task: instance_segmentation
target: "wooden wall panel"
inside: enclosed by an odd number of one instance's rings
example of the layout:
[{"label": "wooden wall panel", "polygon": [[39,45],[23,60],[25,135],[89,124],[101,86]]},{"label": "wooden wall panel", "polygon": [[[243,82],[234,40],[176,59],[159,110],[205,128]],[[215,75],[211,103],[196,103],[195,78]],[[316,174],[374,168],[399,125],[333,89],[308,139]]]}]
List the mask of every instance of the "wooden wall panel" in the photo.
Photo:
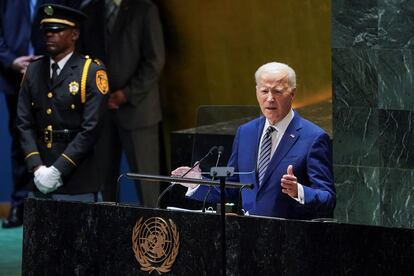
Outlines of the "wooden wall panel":
[{"label": "wooden wall panel", "polygon": [[297,72],[298,90],[296,101],[297,106],[307,105],[331,98],[331,58],[330,35],[330,1],[324,0],[158,0],[165,33],[167,53],[167,61],[161,83],[165,125],[167,130],[175,130],[194,126],[197,107],[201,105],[220,104],[256,104],[254,73],[258,66],[270,61],[280,61],[290,64]]}]

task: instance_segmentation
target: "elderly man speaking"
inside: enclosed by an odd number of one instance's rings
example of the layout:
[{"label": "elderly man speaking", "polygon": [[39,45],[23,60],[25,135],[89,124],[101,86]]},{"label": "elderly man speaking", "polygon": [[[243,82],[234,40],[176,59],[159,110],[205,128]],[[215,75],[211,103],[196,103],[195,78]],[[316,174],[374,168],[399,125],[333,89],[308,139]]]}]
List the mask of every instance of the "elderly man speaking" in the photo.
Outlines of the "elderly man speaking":
[{"label": "elderly man speaking", "polygon": [[[254,173],[235,175],[227,180],[254,184],[254,188],[250,190],[243,190],[242,195],[243,208],[248,214],[296,219],[311,219],[323,217],[332,217],[336,200],[335,189],[333,183],[332,154],[331,142],[328,134],[316,125],[302,118],[297,112],[292,109],[292,104],[296,91],[296,75],[294,70],[286,64],[276,62],[272,62],[259,67],[255,74],[256,82],[256,96],[263,116],[246,123],[239,127],[233,145],[232,153],[228,163],[229,167],[234,167],[235,171],[244,172],[254,171]],[[203,200],[207,193],[208,187],[191,184],[182,184],[188,187],[187,196],[197,200]],[[207,199],[210,202],[220,202],[220,190],[213,188]],[[239,191],[235,189],[226,189],[226,200],[236,199]],[[172,176],[181,176],[191,168],[180,167],[172,172]],[[197,169],[189,173],[185,177],[201,178],[201,173]]]}]

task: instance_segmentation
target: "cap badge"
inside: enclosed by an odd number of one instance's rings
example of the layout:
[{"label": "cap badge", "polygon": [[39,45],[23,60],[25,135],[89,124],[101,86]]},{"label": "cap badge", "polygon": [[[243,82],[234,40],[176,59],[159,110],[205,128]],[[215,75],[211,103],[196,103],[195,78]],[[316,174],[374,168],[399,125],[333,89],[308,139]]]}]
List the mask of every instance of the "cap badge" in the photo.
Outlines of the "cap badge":
[{"label": "cap badge", "polygon": [[44,7],[44,11],[46,15],[51,16],[53,15],[54,11],[52,6],[48,5],[49,6]]},{"label": "cap badge", "polygon": [[72,95],[76,95],[78,93],[79,89],[79,84],[75,81],[74,81],[70,83],[69,86],[69,91]]}]

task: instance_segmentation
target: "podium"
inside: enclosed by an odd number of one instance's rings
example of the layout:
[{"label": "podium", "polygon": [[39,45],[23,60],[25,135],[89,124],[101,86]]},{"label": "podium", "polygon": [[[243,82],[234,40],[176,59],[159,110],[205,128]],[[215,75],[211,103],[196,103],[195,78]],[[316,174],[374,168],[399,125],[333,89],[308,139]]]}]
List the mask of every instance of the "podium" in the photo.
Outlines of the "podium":
[{"label": "podium", "polygon": [[[165,275],[224,275],[221,260],[221,239],[220,215],[216,214],[140,208],[132,206],[107,203],[91,203],[69,202],[34,199],[27,199],[25,203],[25,211],[22,274],[27,275],[149,275],[149,271],[143,271],[134,248],[134,233],[139,225],[151,218],[156,218],[173,223],[174,241],[178,238],[179,246],[173,263],[169,262],[171,270]],[[226,215],[226,275],[375,275],[411,275],[414,261],[414,230],[371,226],[343,224],[330,222],[296,221],[275,218]],[[159,275],[155,270],[150,275]]]}]

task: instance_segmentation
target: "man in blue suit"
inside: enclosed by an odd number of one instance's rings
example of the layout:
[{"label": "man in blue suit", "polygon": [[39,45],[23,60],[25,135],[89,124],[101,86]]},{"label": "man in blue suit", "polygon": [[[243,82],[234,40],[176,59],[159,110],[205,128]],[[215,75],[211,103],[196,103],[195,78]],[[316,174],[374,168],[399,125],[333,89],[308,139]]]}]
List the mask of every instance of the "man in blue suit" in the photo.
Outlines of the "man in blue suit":
[{"label": "man in blue suit", "polygon": [[11,151],[12,163],[13,189],[11,197],[11,207],[8,218],[2,223],[2,227],[7,228],[19,226],[23,223],[23,201],[27,194],[25,187],[31,179],[30,175],[27,171],[24,162],[24,155],[20,148],[17,132],[15,125],[17,102],[17,95],[22,77],[28,65],[36,56],[33,56],[35,47],[38,47],[42,37],[39,30],[32,30],[36,5],[36,0],[28,1],[0,0],[0,93],[5,93],[5,97],[9,114],[9,130],[12,137],[12,147]]},{"label": "man in blue suit", "polygon": [[[235,175],[228,180],[254,184],[254,188],[250,190],[246,189],[242,191],[242,198],[243,208],[248,214],[296,219],[311,219],[325,217],[332,217],[336,199],[333,177],[331,141],[327,133],[316,125],[300,117],[298,113],[292,109],[292,104],[296,91],[296,76],[294,70],[284,63],[272,62],[260,67],[256,72],[256,94],[263,116],[253,120],[239,127],[233,145],[232,154],[228,163],[229,167],[234,167],[236,172],[254,172],[249,174]],[[182,184],[188,187],[187,196],[197,200],[204,200],[209,187],[190,184]],[[211,202],[220,202],[220,190],[213,188],[207,200]],[[238,190],[227,189],[226,194],[227,201],[238,198]],[[172,172],[172,176],[181,176],[191,168],[181,167]],[[201,178],[200,170],[196,167],[194,171],[190,172],[186,177]]]}]

